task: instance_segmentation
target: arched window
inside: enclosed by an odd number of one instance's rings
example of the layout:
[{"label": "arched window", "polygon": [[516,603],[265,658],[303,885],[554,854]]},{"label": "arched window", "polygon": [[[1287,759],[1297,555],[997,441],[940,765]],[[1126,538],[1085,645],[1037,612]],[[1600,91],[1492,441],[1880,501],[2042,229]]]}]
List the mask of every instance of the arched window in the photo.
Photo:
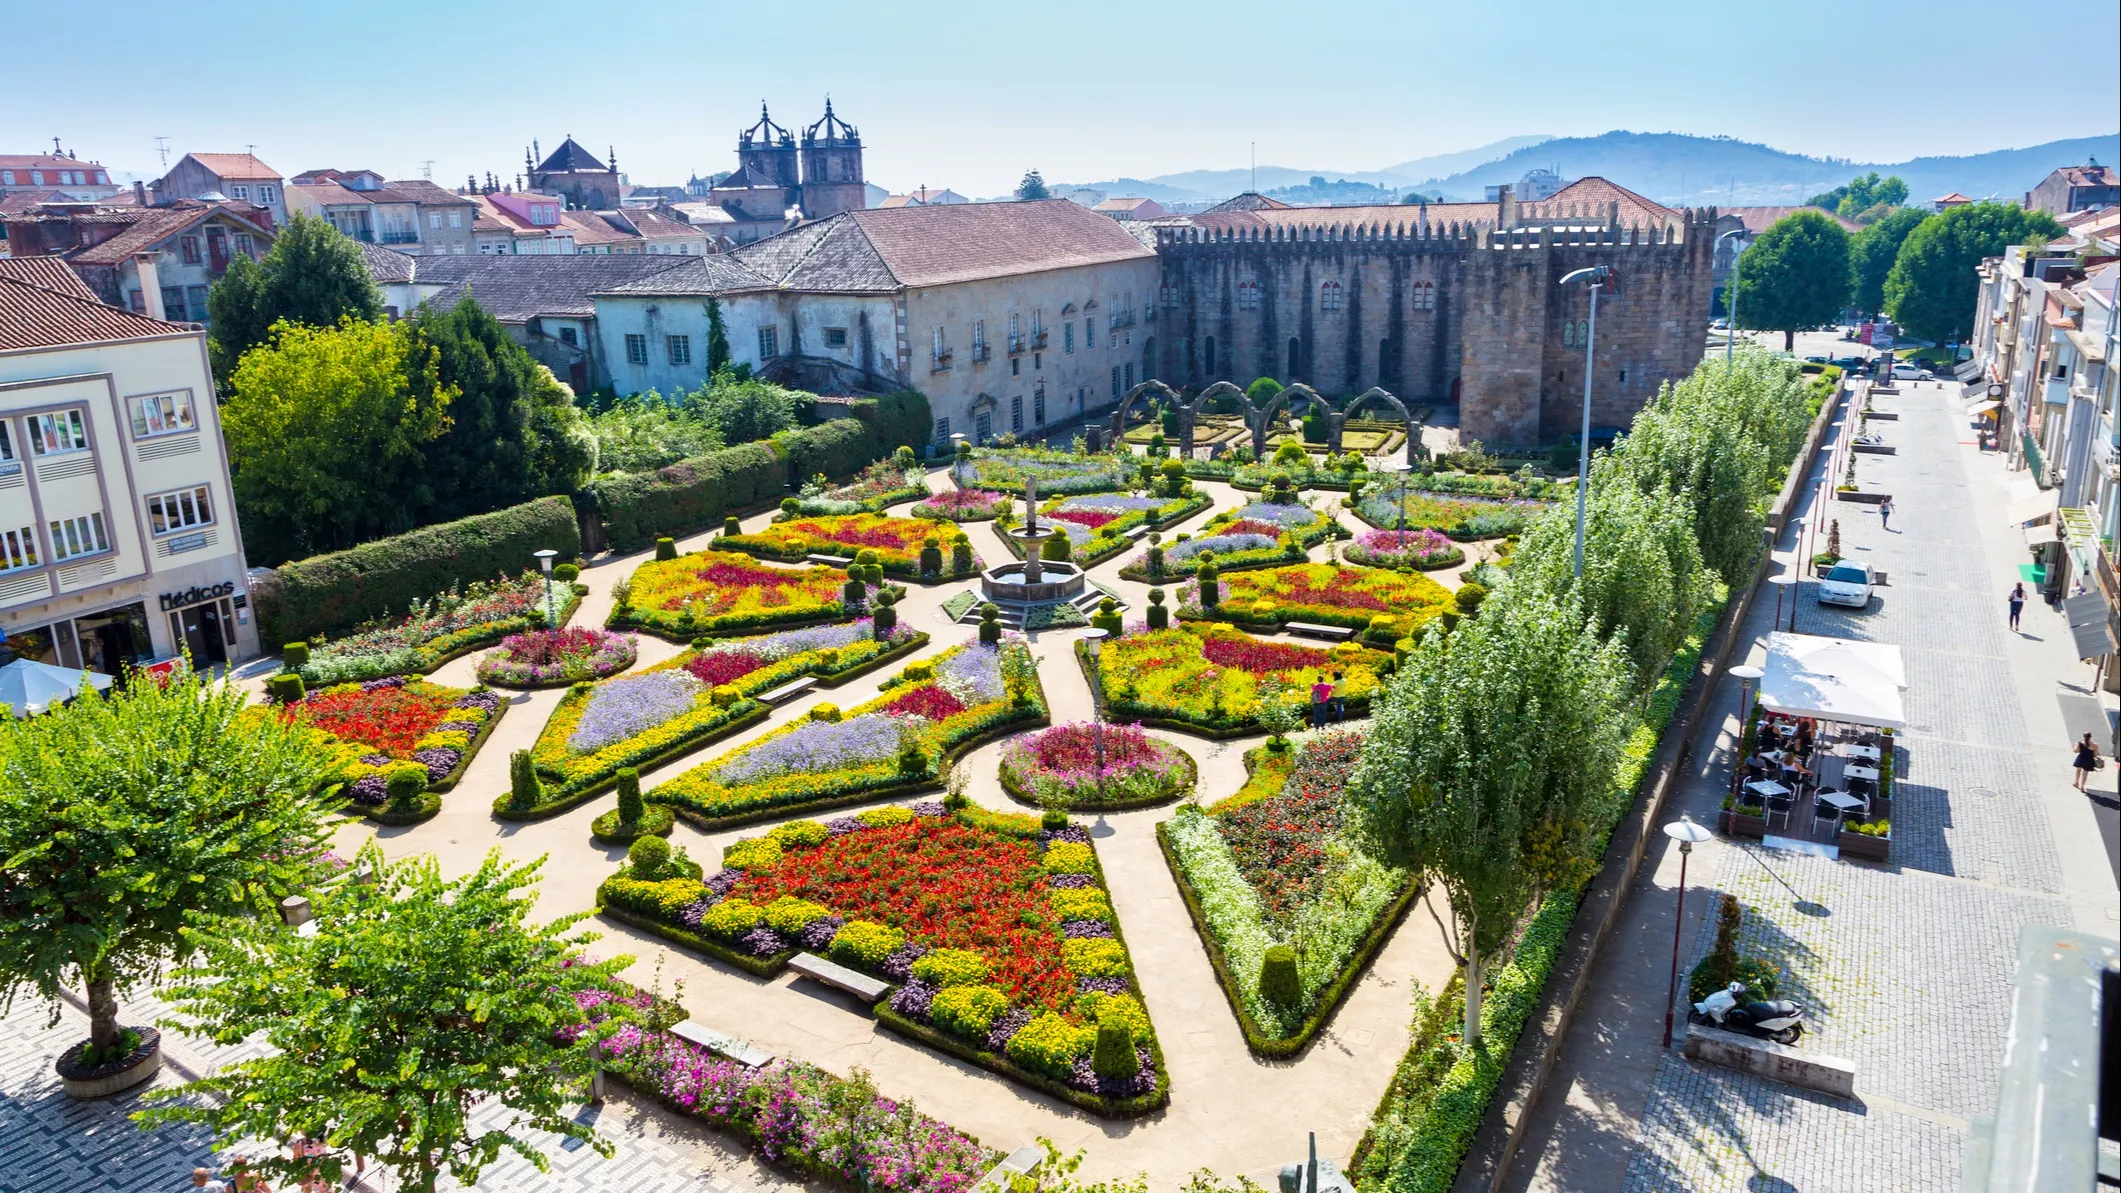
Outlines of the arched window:
[{"label": "arched window", "polygon": [[1302,372],[1302,347],[1300,339],[1296,337],[1291,337],[1288,342],[1287,354],[1288,362],[1287,372],[1292,383]]},{"label": "arched window", "polygon": [[1588,346],[1590,342],[1590,325],[1588,320],[1578,321],[1577,328],[1577,342],[1581,345]]},{"label": "arched window", "polygon": [[1247,280],[1240,283],[1238,289],[1238,309],[1248,310],[1257,309],[1259,302],[1259,287],[1257,281]]},{"label": "arched window", "polygon": [[1324,311],[1337,311],[1342,309],[1342,285],[1337,281],[1327,281],[1321,285],[1320,298],[1320,309]]},{"label": "arched window", "polygon": [[1575,321],[1565,321],[1563,332],[1563,347],[1573,347],[1575,343]]}]

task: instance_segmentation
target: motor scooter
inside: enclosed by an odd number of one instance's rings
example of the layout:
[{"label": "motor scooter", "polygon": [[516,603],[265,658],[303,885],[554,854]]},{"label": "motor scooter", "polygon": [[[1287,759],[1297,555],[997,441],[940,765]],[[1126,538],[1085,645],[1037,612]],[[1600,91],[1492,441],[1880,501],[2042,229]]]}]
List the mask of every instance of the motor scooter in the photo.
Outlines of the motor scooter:
[{"label": "motor scooter", "polygon": [[1697,1020],[1727,1030],[1788,1045],[1796,1042],[1803,1032],[1804,1009],[1800,1004],[1787,1000],[1742,1002],[1740,997],[1748,992],[1743,983],[1733,982],[1724,990],[1715,993],[1693,1007]]}]

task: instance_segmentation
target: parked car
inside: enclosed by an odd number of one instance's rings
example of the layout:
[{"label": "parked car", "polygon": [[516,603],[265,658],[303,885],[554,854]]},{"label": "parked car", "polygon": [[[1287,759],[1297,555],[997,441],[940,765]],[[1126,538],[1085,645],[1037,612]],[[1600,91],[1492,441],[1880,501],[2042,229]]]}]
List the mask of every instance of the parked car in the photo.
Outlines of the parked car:
[{"label": "parked car", "polygon": [[1865,358],[1854,356],[1829,359],[1828,363],[1845,371],[1851,371],[1868,366],[1868,362]]},{"label": "parked car", "polygon": [[1934,381],[1934,374],[1929,370],[1910,364],[1897,364],[1892,367],[1891,376],[1893,380]]},{"label": "parked car", "polygon": [[1809,355],[1804,358],[1806,363],[1819,364],[1823,365],[1832,363],[1826,355]]},{"label": "parked car", "polygon": [[1873,589],[1872,570],[1868,564],[1844,559],[1833,566],[1819,584],[1817,597],[1820,604],[1864,608],[1868,606]]},{"label": "parked car", "polygon": [[1719,317],[1712,320],[1710,327],[1715,330],[1726,330],[1729,326],[1729,320],[1724,317]]}]

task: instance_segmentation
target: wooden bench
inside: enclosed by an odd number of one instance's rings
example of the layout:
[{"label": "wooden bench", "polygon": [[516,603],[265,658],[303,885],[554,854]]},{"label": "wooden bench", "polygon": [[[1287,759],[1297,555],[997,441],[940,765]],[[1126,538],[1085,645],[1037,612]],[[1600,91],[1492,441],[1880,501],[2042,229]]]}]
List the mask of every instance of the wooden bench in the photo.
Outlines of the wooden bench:
[{"label": "wooden bench", "polygon": [[671,1027],[671,1034],[749,1067],[758,1068],[769,1064],[775,1059],[774,1055],[750,1043],[717,1031],[696,1020],[688,1018]]},{"label": "wooden bench", "polygon": [[798,975],[844,991],[871,1003],[881,1000],[890,989],[890,984],[811,953],[799,953],[788,962],[788,967]]},{"label": "wooden bench", "polygon": [[1290,634],[1314,637],[1328,640],[1343,641],[1352,637],[1355,631],[1350,628],[1303,622],[1292,621],[1283,624],[1283,629]]},{"label": "wooden bench", "polygon": [[809,691],[817,686],[817,679],[813,676],[804,676],[760,694],[755,698],[768,705],[779,705],[795,698]]}]

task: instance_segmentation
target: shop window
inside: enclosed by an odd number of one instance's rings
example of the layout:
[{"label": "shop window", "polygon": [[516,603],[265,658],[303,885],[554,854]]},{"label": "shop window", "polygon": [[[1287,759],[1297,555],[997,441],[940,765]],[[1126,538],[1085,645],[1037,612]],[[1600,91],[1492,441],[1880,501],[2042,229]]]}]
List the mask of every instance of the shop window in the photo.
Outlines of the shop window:
[{"label": "shop window", "polygon": [[213,522],[209,487],[202,485],[182,490],[149,496],[146,502],[152,534],[159,536],[193,527],[209,525]]},{"label": "shop window", "polygon": [[17,529],[10,529],[0,534],[0,571],[11,571],[38,566],[39,561],[33,528],[27,526]]},{"label": "shop window", "polygon": [[165,394],[138,396],[127,399],[134,439],[149,438],[162,435],[195,431],[197,427],[191,395],[186,391]]},{"label": "shop window", "polygon": [[65,454],[89,449],[82,409],[75,408],[32,415],[28,420],[33,453],[40,456]]},{"label": "shop window", "polygon": [[103,513],[99,511],[90,514],[50,521],[53,560],[58,562],[77,557],[107,552],[110,548]]}]

